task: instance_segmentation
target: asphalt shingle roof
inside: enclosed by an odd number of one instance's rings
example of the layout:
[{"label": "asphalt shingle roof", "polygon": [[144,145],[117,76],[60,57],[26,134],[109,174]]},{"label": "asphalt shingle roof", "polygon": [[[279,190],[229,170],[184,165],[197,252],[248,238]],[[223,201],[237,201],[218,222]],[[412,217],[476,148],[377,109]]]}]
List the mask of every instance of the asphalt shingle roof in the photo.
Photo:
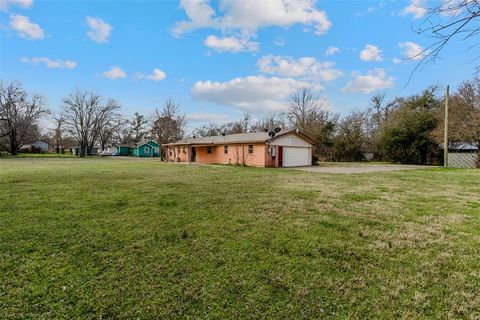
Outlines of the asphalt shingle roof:
[{"label": "asphalt shingle roof", "polygon": [[[267,132],[256,132],[252,133],[244,133],[224,135],[190,138],[185,139],[181,140],[171,143],[165,145],[179,145],[202,144],[215,144],[219,145],[226,144],[238,143],[257,142],[264,142],[271,138]],[[277,137],[291,132],[295,132],[295,130],[283,130],[277,133],[275,137]],[[308,137],[305,138],[309,139]]]}]

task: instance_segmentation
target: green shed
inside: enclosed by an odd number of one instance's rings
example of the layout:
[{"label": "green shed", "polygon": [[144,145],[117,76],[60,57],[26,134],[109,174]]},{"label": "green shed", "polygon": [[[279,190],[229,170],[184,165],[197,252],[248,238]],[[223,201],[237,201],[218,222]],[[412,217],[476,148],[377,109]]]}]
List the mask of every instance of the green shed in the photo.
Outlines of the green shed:
[{"label": "green shed", "polygon": [[126,144],[120,144],[116,145],[116,155],[123,156],[129,156],[130,154],[130,149],[131,149],[130,145]]},{"label": "green shed", "polygon": [[133,145],[130,149],[130,155],[136,157],[159,157],[160,155],[159,148],[159,144],[152,140],[146,140]]}]

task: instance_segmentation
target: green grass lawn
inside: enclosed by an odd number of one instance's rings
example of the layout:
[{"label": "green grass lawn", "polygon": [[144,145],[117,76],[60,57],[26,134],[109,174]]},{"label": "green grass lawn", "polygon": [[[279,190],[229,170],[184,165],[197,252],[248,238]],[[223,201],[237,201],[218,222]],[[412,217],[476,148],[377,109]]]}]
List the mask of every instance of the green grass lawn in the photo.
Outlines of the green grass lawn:
[{"label": "green grass lawn", "polygon": [[156,160],[122,159],[73,159],[65,158],[13,159],[0,159],[0,318],[198,318],[221,319],[270,318],[275,319],[298,318],[461,318],[479,319],[480,315],[480,170],[434,169],[346,175],[309,173],[294,170],[164,164]]}]

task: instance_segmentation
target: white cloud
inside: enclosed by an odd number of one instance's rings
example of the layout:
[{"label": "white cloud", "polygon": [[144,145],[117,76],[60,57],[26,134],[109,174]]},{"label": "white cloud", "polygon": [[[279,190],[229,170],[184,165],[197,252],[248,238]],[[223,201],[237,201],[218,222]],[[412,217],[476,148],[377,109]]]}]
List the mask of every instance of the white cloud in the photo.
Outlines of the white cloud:
[{"label": "white cloud", "polygon": [[184,10],[186,14],[190,20],[177,22],[175,26],[172,31],[174,34],[179,35],[195,29],[203,28],[216,27],[217,23],[214,18],[215,14],[215,10],[210,6],[207,0],[180,0],[180,5]]},{"label": "white cloud", "polygon": [[266,1],[248,0],[238,1],[220,0],[218,13],[212,8],[207,0],[181,0],[180,5],[184,10],[189,19],[184,21],[177,22],[172,30],[173,34],[180,35],[192,30],[203,28],[213,28],[224,31],[241,30],[243,34],[254,34],[259,28],[272,26],[287,27],[296,24],[302,24],[311,26],[315,29],[315,33],[319,35],[326,33],[329,29],[331,25],[325,11],[319,10],[315,7],[315,1],[311,0],[272,0]]},{"label": "white cloud", "polygon": [[33,65],[43,64],[48,68],[62,68],[71,69],[75,68],[77,64],[75,61],[67,60],[53,60],[49,58],[45,57],[36,57],[30,58],[24,57],[20,60],[24,63],[29,63]]},{"label": "white cloud", "polygon": [[33,4],[33,0],[0,0],[0,10],[7,11],[12,7],[15,6],[17,6],[21,8],[26,9],[30,8]]},{"label": "white cloud", "polygon": [[365,76],[355,72],[352,73],[353,80],[352,78],[343,89],[344,92],[357,92],[367,94],[371,93],[378,90],[392,88],[394,85],[394,77],[387,77],[386,73],[384,69],[379,68],[369,71]]},{"label": "white cloud", "polygon": [[403,15],[413,15],[415,19],[418,19],[423,17],[427,13],[427,9],[425,5],[423,0],[411,0],[409,5],[400,13]]},{"label": "white cloud", "polygon": [[10,28],[16,31],[20,37],[29,39],[33,40],[44,39],[44,31],[38,24],[31,22],[29,18],[25,16],[19,15],[10,15]]},{"label": "white cloud", "polygon": [[395,64],[399,64],[403,61],[399,58],[396,58],[396,57],[392,59],[392,62]]},{"label": "white cloud", "polygon": [[325,50],[324,54],[327,56],[332,56],[340,52],[340,49],[336,47],[332,46],[330,46]]},{"label": "white cloud", "polygon": [[302,57],[296,60],[291,57],[283,56],[268,55],[263,57],[258,61],[258,65],[261,72],[287,77],[300,78],[314,80],[331,81],[342,76],[344,74],[339,70],[334,68],[334,62],[319,62],[313,57]]},{"label": "white cloud", "polygon": [[190,113],[186,115],[186,120],[192,122],[212,122],[219,123],[226,122],[229,120],[229,116],[224,114],[211,113],[205,112],[196,112],[194,113]]},{"label": "white cloud", "polygon": [[151,75],[147,76],[147,79],[155,81],[160,81],[166,78],[166,73],[161,70],[157,68],[156,67],[153,71],[153,73]]},{"label": "white cloud", "polygon": [[423,59],[427,53],[419,44],[412,42],[401,42],[403,43],[399,43],[399,47],[403,48],[404,49],[402,53],[405,58],[411,60],[417,61]]},{"label": "white cloud", "polygon": [[259,43],[250,41],[248,37],[243,37],[239,38],[235,37],[225,37],[221,38],[214,35],[210,35],[205,39],[204,44],[208,47],[220,52],[230,52],[253,51],[258,51],[259,47]]},{"label": "white cloud", "polygon": [[305,76],[308,71],[310,66],[316,63],[315,58],[309,57],[300,58],[297,60],[295,60],[290,57],[278,56],[272,55],[268,55],[263,57],[258,61],[258,65],[261,72],[266,73],[275,74],[283,76],[292,77],[298,77]]},{"label": "white cloud", "polygon": [[154,72],[150,75],[146,75],[139,73],[140,74],[136,74],[135,78],[140,79],[146,79],[154,81],[159,81],[164,80],[167,76],[165,72],[157,68],[156,68],[152,71]]},{"label": "white cloud", "polygon": [[261,75],[259,76],[249,76],[236,78],[226,82],[198,81],[193,86],[191,91],[192,97],[196,99],[239,108],[245,111],[257,112],[268,111],[282,111],[287,109],[286,99],[299,87],[308,87],[318,91],[322,88],[318,85],[297,80],[290,78],[266,77]]},{"label": "white cloud", "polygon": [[359,56],[362,61],[380,61],[383,59],[382,57],[380,48],[374,45],[369,44],[368,43],[362,51],[361,51]]},{"label": "white cloud", "polygon": [[354,15],[359,16],[363,16],[371,13],[378,10],[382,9],[385,5],[383,2],[380,2],[378,5],[367,8],[365,11],[361,12],[358,12]]},{"label": "white cloud", "polygon": [[124,78],[126,78],[127,75],[125,71],[123,71],[120,67],[116,66],[111,66],[109,70],[107,71],[102,72],[103,77],[113,80]]},{"label": "white cloud", "polygon": [[88,16],[87,18],[86,18],[89,29],[87,32],[88,37],[93,41],[100,43],[104,43],[108,42],[108,39],[113,28],[112,28],[110,24],[102,20],[103,19]]}]

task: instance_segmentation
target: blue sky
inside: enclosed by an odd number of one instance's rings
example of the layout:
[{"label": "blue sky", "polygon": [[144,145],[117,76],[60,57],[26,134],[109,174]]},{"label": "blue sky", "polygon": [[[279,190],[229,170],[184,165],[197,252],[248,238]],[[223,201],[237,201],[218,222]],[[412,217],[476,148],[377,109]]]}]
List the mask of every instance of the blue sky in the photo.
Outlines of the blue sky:
[{"label": "blue sky", "polygon": [[169,97],[179,102],[192,128],[208,121],[222,122],[236,119],[246,111],[260,119],[266,112],[285,111],[285,98],[299,86],[309,86],[325,100],[325,108],[342,113],[366,109],[372,95],[384,91],[390,98],[417,92],[432,84],[456,86],[462,81],[472,77],[475,71],[466,44],[454,42],[441,53],[442,60],[419,71],[407,85],[407,80],[418,61],[410,60],[433,40],[415,33],[411,29],[422,20],[426,7],[433,4],[419,0],[405,1],[319,1],[307,0],[179,1],[68,1],[0,0],[0,74],[3,81],[20,80],[27,90],[43,94],[50,108],[58,110],[62,99],[77,88],[96,91],[106,98],[115,98],[121,105],[126,116],[136,111],[149,115]]}]

